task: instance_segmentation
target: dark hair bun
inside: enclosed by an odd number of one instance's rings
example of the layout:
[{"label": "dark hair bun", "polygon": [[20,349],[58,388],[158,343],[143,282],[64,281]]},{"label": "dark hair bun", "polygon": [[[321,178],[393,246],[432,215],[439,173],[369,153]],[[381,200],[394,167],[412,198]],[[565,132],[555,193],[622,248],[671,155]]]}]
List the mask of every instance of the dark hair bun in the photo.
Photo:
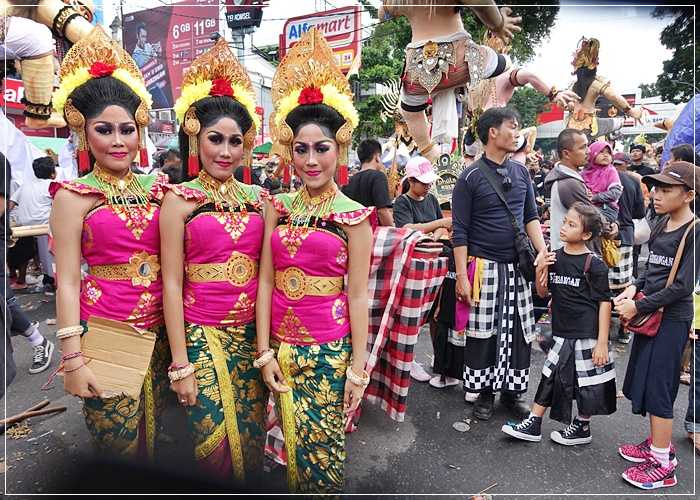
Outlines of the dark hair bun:
[{"label": "dark hair bun", "polygon": [[294,135],[296,136],[300,128],[304,125],[311,123],[316,124],[327,132],[332,133],[332,138],[346,121],[336,110],[329,106],[324,104],[308,104],[306,105],[300,105],[290,112],[286,118],[286,122],[290,127]]}]

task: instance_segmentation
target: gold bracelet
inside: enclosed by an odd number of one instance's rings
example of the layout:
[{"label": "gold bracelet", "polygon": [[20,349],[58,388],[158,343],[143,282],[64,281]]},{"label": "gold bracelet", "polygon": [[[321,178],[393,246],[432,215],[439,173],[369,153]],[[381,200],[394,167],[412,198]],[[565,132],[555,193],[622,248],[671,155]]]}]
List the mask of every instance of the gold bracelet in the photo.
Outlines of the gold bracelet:
[{"label": "gold bracelet", "polygon": [[81,335],[84,330],[83,326],[79,325],[71,326],[59,329],[56,333],[56,337],[59,341],[70,337],[77,336]]},{"label": "gold bracelet", "polygon": [[362,376],[357,375],[349,365],[346,371],[346,376],[349,381],[354,384],[359,386],[366,387],[368,384],[369,386],[370,378],[369,374],[364,370],[362,370]]}]

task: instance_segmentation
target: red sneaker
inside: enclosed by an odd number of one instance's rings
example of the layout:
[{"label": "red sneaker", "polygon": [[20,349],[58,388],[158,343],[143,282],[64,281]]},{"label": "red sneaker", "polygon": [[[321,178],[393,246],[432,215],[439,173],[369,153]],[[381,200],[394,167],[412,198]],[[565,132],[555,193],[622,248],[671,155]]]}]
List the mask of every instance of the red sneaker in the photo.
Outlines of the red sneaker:
[{"label": "red sneaker", "polygon": [[647,490],[674,486],[678,483],[675,474],[676,465],[671,462],[665,467],[652,456],[649,456],[648,460],[642,464],[631,467],[622,474],[623,479],[636,487]]},{"label": "red sneaker", "polygon": [[[645,463],[651,455],[651,438],[647,438],[643,442],[636,445],[630,444],[626,444],[619,447],[618,450],[619,454],[625,459],[631,462],[638,463]],[[676,451],[675,446],[671,443],[669,457],[674,466],[677,465]]]}]

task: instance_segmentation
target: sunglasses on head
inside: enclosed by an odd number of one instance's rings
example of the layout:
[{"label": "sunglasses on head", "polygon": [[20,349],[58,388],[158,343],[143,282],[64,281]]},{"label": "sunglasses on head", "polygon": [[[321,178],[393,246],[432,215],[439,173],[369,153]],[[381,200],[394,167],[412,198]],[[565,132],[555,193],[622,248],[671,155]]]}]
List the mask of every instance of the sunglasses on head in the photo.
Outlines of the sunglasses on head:
[{"label": "sunglasses on head", "polygon": [[508,174],[508,169],[504,167],[500,167],[502,168],[497,168],[496,171],[499,175],[503,177],[502,187],[503,187],[504,192],[508,192],[512,187],[512,180]]}]

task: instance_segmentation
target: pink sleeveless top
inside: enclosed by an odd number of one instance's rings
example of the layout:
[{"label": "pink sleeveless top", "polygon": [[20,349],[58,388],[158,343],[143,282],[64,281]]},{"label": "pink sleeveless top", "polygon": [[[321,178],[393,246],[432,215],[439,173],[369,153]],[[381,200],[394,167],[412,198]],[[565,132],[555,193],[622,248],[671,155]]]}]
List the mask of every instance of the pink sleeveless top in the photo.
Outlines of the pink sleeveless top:
[{"label": "pink sleeveless top", "polygon": [[258,268],[264,231],[264,221],[261,213],[263,200],[267,193],[256,186],[242,185],[248,196],[245,211],[218,212],[196,181],[179,185],[171,185],[165,188],[186,199],[196,201],[198,205],[186,222],[184,249],[185,271],[183,278],[183,300],[185,321],[196,324],[211,326],[240,326],[254,322],[258,280]]},{"label": "pink sleeveless top", "polygon": [[[331,214],[301,234],[289,228],[286,221],[295,194],[283,194],[273,198],[273,203],[280,216],[280,223],[275,229],[271,237],[273,264],[276,276],[289,271],[312,279],[316,277],[345,280],[348,270],[348,259],[347,238],[340,225],[357,225],[375,212],[373,207],[365,208],[339,193]],[[271,335],[282,342],[297,345],[323,344],[345,337],[350,331],[347,295],[344,285],[340,291],[319,295],[305,295],[299,298],[291,297],[275,285],[272,296]]]},{"label": "pink sleeveless top", "polygon": [[[138,220],[130,219],[122,220],[110,205],[102,205],[90,211],[84,218],[81,247],[82,257],[89,267],[88,274],[81,280],[80,315],[82,321],[87,321],[92,316],[126,322],[137,328],[151,330],[163,323],[162,296],[162,281],[159,269],[160,239],[159,232],[159,206],[163,196],[164,178],[151,175],[137,175],[137,180],[148,190],[151,203],[149,210]],[[105,196],[94,184],[92,173],[84,177],[70,181],[53,182],[50,187],[52,197],[62,188],[79,194]]]}]

